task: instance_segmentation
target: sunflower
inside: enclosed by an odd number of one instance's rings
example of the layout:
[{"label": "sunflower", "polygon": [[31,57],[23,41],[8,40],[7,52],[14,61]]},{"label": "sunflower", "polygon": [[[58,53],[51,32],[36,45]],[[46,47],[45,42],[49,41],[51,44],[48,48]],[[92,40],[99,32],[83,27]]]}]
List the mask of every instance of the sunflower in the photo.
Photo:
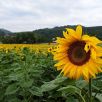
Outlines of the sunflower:
[{"label": "sunflower", "polygon": [[57,67],[57,70],[61,70],[61,74],[62,72],[64,76],[75,79],[80,79],[78,78],[82,77],[86,80],[87,80],[92,77],[94,77],[95,79],[97,73],[102,72],[101,65],[102,67],[102,58],[101,60],[102,52],[102,48],[97,44],[102,43],[102,41],[97,38],[93,36],[88,36],[87,34],[83,34],[82,30],[82,26],[78,25],[75,30],[68,28],[65,29],[67,30],[63,32],[64,38],[57,37],[57,39],[56,41],[58,45],[57,46],[56,53],[54,53],[54,60],[56,60],[59,62],[55,64],[55,67]]},{"label": "sunflower", "polygon": [[51,46],[49,49],[48,47],[48,49],[49,54],[52,50]]}]

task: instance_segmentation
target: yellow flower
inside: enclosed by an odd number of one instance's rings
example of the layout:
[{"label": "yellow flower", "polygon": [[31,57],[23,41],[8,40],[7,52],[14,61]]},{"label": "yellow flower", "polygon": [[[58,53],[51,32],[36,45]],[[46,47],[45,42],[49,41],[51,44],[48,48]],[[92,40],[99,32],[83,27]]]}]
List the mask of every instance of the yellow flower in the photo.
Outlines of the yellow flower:
[{"label": "yellow flower", "polygon": [[52,48],[48,48],[48,52],[51,52],[52,50]]},{"label": "yellow flower", "polygon": [[102,58],[101,60],[102,52],[102,48],[99,46],[97,46],[98,43],[102,43],[102,41],[101,41],[95,37],[94,36],[82,35],[82,27],[79,25],[78,25],[75,30],[67,28],[65,32],[63,32],[64,38],[57,37],[57,39],[56,41],[58,44],[56,51],[56,53],[54,53],[54,60],[57,60],[58,62],[58,63],[54,65],[57,67],[57,70],[61,70],[61,73],[63,73],[65,77],[66,76],[70,78],[77,79],[81,77],[82,77],[86,80],[87,80],[92,77],[94,77],[95,79],[97,73],[102,72],[101,65],[102,67]]}]

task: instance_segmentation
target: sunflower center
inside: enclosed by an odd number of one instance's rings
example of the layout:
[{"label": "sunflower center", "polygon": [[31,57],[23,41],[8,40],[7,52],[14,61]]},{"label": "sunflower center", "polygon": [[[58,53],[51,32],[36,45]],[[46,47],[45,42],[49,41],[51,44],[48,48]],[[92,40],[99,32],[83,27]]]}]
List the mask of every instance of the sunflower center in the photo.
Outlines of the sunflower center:
[{"label": "sunflower center", "polygon": [[77,41],[73,43],[72,43],[69,48],[68,51],[68,56],[70,61],[74,64],[80,66],[84,64],[89,60],[90,56],[90,49],[86,54],[86,51],[84,49],[86,43],[83,41]]}]

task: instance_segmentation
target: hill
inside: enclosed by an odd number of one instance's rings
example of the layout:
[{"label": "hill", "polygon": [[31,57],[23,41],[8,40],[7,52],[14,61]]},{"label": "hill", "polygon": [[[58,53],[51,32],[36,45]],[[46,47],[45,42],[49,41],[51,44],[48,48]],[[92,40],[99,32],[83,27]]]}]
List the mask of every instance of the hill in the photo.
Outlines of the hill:
[{"label": "hill", "polygon": [[[11,32],[5,33],[6,35],[8,34],[12,36],[7,36],[5,37],[6,36],[1,37],[0,41],[4,43],[48,43],[54,41],[52,40],[59,36],[61,37],[63,36],[62,32],[66,29],[64,28],[71,28],[75,29],[76,27],[76,25],[70,26],[72,25],[65,25],[67,26],[62,26],[58,27],[50,28],[39,29],[37,30],[26,32],[17,32],[16,34],[16,32],[12,34]],[[86,34],[88,34],[92,36],[95,36],[102,40],[102,26],[87,27],[83,26],[83,32]]]},{"label": "hill", "polygon": [[8,36],[13,34],[13,33],[5,29],[0,29],[0,36]]},{"label": "hill", "polygon": [[[41,35],[45,34],[43,35],[49,35],[49,37],[52,37],[50,38],[58,36],[63,36],[62,33],[65,29],[66,28],[71,28],[76,29],[76,25],[70,26],[72,25],[66,25],[68,26],[64,26],[51,28],[50,29],[48,28],[35,30],[32,32],[39,34],[43,34]],[[83,26],[83,32],[87,34],[92,36],[96,36],[100,39],[102,39],[102,26],[98,26],[88,27]]]}]

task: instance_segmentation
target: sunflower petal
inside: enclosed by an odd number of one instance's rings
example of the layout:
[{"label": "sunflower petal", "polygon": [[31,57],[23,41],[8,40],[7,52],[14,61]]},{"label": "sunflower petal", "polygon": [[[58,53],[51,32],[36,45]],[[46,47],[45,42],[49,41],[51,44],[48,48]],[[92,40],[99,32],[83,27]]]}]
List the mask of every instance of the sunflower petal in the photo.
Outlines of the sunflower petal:
[{"label": "sunflower petal", "polygon": [[86,52],[87,53],[90,49],[90,45],[88,44],[86,44],[84,48],[84,49]]},{"label": "sunflower petal", "polygon": [[79,79],[81,75],[82,71],[82,69],[81,68],[77,68],[76,77],[76,79]]},{"label": "sunflower petal", "polygon": [[83,35],[82,38],[82,40],[86,42],[89,41],[90,41],[90,37],[87,35]]},{"label": "sunflower petal", "polygon": [[97,58],[96,61],[97,63],[102,65],[102,58]]},{"label": "sunflower petal", "polygon": [[56,42],[62,45],[64,45],[62,44],[68,45],[68,41],[64,38],[57,37],[57,38]]},{"label": "sunflower petal", "polygon": [[76,73],[76,66],[75,66],[71,68],[69,74],[70,79],[71,78],[75,78],[76,75],[75,71]]},{"label": "sunflower petal", "polygon": [[69,63],[67,63],[63,68],[61,72],[61,73],[67,71],[68,67],[69,67]]},{"label": "sunflower petal", "polygon": [[69,61],[66,57],[66,59],[63,59],[53,66],[56,66],[54,67],[60,66],[65,64]]},{"label": "sunflower petal", "polygon": [[64,76],[68,76],[68,74],[70,71],[72,67],[72,65],[70,63],[67,67],[66,65],[67,68],[64,72]]},{"label": "sunflower petal", "polygon": [[96,52],[98,57],[102,57],[102,47],[97,46]]},{"label": "sunflower petal", "polygon": [[82,72],[84,77],[84,79],[88,80],[89,79],[89,75],[88,68],[83,68]]},{"label": "sunflower petal", "polygon": [[81,39],[82,33],[82,26],[80,25],[79,24],[76,28],[76,33],[79,39]]},{"label": "sunflower petal", "polygon": [[66,30],[66,32],[64,31],[63,30],[63,34],[66,39],[70,38],[69,37],[69,35],[68,34]]},{"label": "sunflower petal", "polygon": [[59,53],[61,54],[57,54],[54,56],[54,60],[60,60],[64,58],[67,58],[68,55],[63,53]]},{"label": "sunflower petal", "polygon": [[87,42],[91,42],[91,43],[96,45],[97,44],[102,43],[102,41],[97,38],[93,36],[91,37],[87,35],[83,35],[82,38],[83,41]]},{"label": "sunflower petal", "polygon": [[79,40],[79,37],[77,35],[75,30],[68,28],[66,28],[68,32],[69,36],[75,40]]},{"label": "sunflower petal", "polygon": [[97,38],[93,36],[91,37],[90,37],[92,42],[94,42],[98,44],[98,43],[102,43],[102,41]]},{"label": "sunflower petal", "polygon": [[91,50],[91,58],[96,59],[96,52],[92,47]]}]

